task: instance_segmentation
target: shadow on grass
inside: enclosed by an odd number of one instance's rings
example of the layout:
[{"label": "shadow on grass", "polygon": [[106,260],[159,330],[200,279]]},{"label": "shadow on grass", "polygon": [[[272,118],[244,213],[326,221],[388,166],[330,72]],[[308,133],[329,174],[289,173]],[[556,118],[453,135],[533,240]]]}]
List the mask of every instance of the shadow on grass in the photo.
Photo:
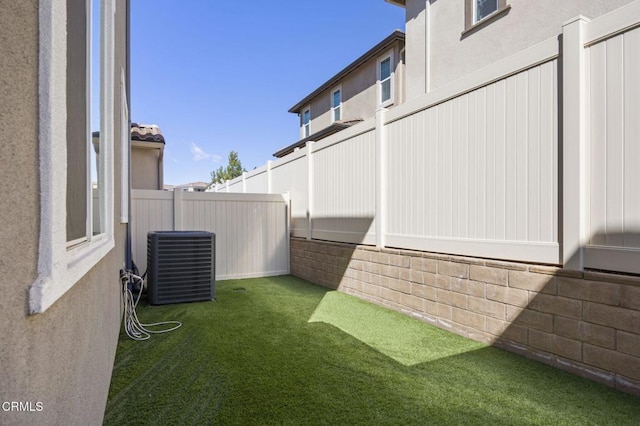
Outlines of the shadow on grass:
[{"label": "shadow on grass", "polygon": [[398,316],[396,312],[384,309],[363,300],[335,291],[326,293],[309,320],[309,322],[323,322],[337,328],[383,354],[404,365],[410,366],[471,351],[485,346],[484,344],[465,339],[454,338],[451,333],[435,327],[426,327],[420,322],[404,316]]},{"label": "shadow on grass", "polygon": [[[106,424],[433,424],[587,424],[637,424],[640,419],[640,406],[635,398],[495,348],[481,346],[463,353],[432,354],[430,361],[406,365],[332,325],[309,320],[323,303],[327,290],[292,277],[219,282],[217,301],[155,307],[141,307],[139,314],[145,322],[170,318],[182,321],[184,326],[176,331],[141,343],[120,339],[105,419]],[[395,324],[388,328],[400,336],[408,321],[430,331],[433,327],[370,304],[381,317]],[[479,344],[451,334],[448,348]],[[432,349],[447,351],[440,342]]]}]

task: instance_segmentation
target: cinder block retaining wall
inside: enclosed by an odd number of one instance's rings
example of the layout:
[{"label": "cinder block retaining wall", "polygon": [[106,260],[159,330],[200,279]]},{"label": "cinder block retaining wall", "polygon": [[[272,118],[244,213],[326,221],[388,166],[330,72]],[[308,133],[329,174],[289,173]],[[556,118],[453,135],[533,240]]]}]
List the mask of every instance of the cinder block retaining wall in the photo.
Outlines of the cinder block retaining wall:
[{"label": "cinder block retaining wall", "polygon": [[594,272],[565,271],[559,268],[393,249],[378,249],[374,247],[291,238],[291,273],[308,281],[362,298],[472,339],[485,342],[636,395],[640,395],[640,277]]}]

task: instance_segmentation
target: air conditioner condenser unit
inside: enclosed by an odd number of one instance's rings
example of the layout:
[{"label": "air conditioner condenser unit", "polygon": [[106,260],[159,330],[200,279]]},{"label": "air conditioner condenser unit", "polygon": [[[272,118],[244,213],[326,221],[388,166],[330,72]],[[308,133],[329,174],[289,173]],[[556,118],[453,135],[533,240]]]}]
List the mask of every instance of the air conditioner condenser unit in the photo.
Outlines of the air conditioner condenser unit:
[{"label": "air conditioner condenser unit", "polygon": [[147,269],[148,273],[147,290],[149,302],[154,305],[211,300],[215,300],[215,233],[200,231],[150,231],[147,237]]}]

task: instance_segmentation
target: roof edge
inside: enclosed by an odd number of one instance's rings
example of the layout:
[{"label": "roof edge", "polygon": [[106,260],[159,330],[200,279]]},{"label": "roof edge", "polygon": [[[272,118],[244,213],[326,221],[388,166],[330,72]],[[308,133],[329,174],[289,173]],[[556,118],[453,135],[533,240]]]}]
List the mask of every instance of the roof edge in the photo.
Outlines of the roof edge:
[{"label": "roof edge", "polygon": [[321,92],[330,88],[340,80],[365,62],[374,57],[379,53],[387,48],[392,43],[399,40],[405,40],[405,33],[402,31],[397,29],[388,36],[335,75],[296,104],[287,111],[291,113],[297,113],[308,104],[311,99],[317,96]]},{"label": "roof edge", "polygon": [[281,158],[286,155],[293,152],[297,148],[301,148],[305,146],[307,141],[318,141],[333,134],[350,127],[363,121],[361,118],[347,121],[337,121],[307,137],[301,139],[294,143],[283,148],[272,154],[274,157]]},{"label": "roof edge", "polygon": [[385,0],[385,2],[398,6],[404,8],[406,7],[406,0]]}]

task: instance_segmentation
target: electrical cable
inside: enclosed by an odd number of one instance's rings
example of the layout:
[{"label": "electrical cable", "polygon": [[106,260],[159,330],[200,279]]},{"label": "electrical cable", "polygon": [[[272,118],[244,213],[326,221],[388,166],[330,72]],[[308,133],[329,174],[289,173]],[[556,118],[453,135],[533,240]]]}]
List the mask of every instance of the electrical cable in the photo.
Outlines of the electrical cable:
[{"label": "electrical cable", "polygon": [[[121,273],[121,279],[123,295],[123,302],[124,306],[123,313],[123,321],[126,334],[132,339],[139,341],[150,339],[151,334],[159,334],[169,332],[181,327],[181,323],[177,321],[168,321],[146,324],[140,322],[137,316],[136,308],[141,296],[143,287],[143,278],[129,271]],[[132,280],[138,282],[140,287],[136,298],[129,288],[129,282]],[[159,330],[152,330],[147,327],[167,326],[165,325],[172,325],[168,328]]]}]

